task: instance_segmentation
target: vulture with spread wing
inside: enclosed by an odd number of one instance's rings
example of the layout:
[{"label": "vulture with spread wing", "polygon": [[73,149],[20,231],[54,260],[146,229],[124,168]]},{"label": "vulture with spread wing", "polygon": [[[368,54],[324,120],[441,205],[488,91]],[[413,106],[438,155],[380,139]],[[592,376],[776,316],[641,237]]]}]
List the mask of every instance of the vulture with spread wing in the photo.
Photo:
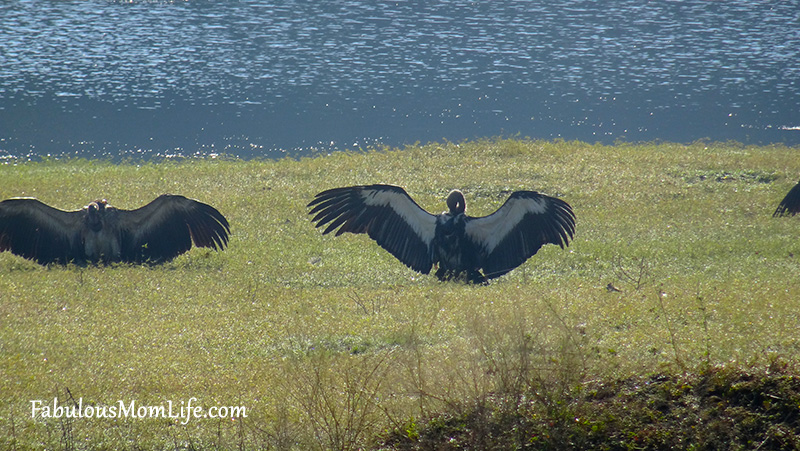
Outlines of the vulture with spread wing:
[{"label": "vulture with spread wing", "polygon": [[793,216],[800,212],[800,182],[791,189],[780,203],[773,215],[773,217],[789,216]]},{"label": "vulture with spread wing", "polygon": [[12,198],[0,202],[0,252],[7,251],[44,265],[51,263],[68,264],[125,262],[138,263],[157,263],[167,261],[189,250],[193,241],[196,246],[222,250],[227,243],[230,231],[228,221],[219,211],[207,204],[178,195],[163,194],[143,207],[132,210],[118,209],[107,204],[106,200],[95,201],[80,210],[65,211],[49,206],[34,198]]},{"label": "vulture with spread wing", "polygon": [[532,256],[545,244],[568,245],[575,232],[575,216],[569,204],[559,199],[531,191],[515,191],[495,213],[482,217],[473,217],[466,215],[465,199],[461,191],[453,190],[445,200],[449,210],[436,216],[424,210],[399,186],[376,185],[336,188],[321,192],[308,204],[317,228],[326,225],[323,235],[338,228],[337,236],[345,232],[367,234],[381,246],[409,267],[427,275],[435,264],[438,268],[435,274],[440,280],[465,279],[469,282],[482,283],[505,274],[523,263]]}]

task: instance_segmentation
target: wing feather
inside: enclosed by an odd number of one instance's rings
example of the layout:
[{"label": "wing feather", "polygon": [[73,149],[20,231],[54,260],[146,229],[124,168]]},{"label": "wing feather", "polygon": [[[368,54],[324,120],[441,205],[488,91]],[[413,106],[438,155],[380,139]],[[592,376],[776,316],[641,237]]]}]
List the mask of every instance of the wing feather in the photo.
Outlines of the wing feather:
[{"label": "wing feather", "polygon": [[544,244],[556,244],[563,248],[568,245],[575,233],[575,216],[570,205],[559,199],[531,191],[519,191],[513,193],[505,203],[494,213],[484,217],[469,217],[465,229],[467,237],[471,239],[480,253],[481,263],[485,276],[489,279],[501,276],[520,265],[536,253]]},{"label": "wing feather", "polygon": [[800,212],[800,182],[791,189],[780,203],[773,215],[773,217],[788,216],[793,216]]},{"label": "wing feather", "polygon": [[167,261],[189,250],[192,245],[211,248],[215,250],[223,250],[228,243],[230,228],[228,221],[217,209],[205,203],[178,195],[163,194],[143,207],[132,210],[118,210],[123,261],[138,262],[148,261],[152,262]]},{"label": "wing feather", "polygon": [[84,259],[80,235],[81,226],[84,215],[84,210],[65,211],[49,206],[34,198],[12,198],[0,202],[0,252],[8,250],[14,254],[37,262],[41,264],[58,263],[63,264]]},{"label": "wing feather", "polygon": [[400,187],[389,185],[368,185],[336,188],[320,192],[308,205],[317,227],[327,226],[322,234],[329,233],[337,229],[336,236],[346,232],[357,234],[366,233],[382,247],[410,268],[425,274],[429,273],[432,266],[430,247],[435,231],[436,217],[423,209]]}]

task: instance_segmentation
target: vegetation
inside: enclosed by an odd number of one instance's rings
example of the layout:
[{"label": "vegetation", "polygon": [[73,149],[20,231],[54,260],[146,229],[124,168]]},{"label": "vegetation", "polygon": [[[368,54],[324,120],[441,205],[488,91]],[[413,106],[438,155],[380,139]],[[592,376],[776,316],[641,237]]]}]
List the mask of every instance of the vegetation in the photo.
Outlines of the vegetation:
[{"label": "vegetation", "polygon": [[[770,217],[778,203],[800,176],[799,149],[779,146],[752,147],[729,143],[595,145],[579,142],[490,139],[459,143],[437,143],[273,161],[243,161],[230,158],[120,163],[81,160],[9,163],[0,166],[0,197],[35,196],[55,207],[78,208],[99,196],[124,209],[137,207],[168,191],[213,204],[230,220],[233,236],[224,253],[197,249],[159,266],[43,267],[5,252],[0,255],[0,448],[5,449],[484,449],[488,447],[546,449],[753,449],[800,448],[800,338],[799,219]],[[534,189],[569,201],[577,214],[577,234],[569,249],[547,246],[523,266],[483,287],[441,282],[408,269],[364,236],[324,236],[310,223],[305,206],[315,193],[330,187],[380,182],[402,185],[429,211],[441,212],[449,189],[463,189],[472,215],[484,215],[499,207],[513,189]],[[55,418],[32,414],[32,399],[52,404],[54,397],[62,405],[111,406],[121,401],[147,406],[194,401],[199,406],[245,406],[247,415],[222,418]]]}]

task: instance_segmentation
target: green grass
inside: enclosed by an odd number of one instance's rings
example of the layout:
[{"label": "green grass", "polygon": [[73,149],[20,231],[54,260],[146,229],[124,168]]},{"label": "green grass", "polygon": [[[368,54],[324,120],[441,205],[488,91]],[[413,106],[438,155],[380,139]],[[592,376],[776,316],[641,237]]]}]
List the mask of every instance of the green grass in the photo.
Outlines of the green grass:
[{"label": "green grass", "polygon": [[[799,148],[748,147],[733,143],[591,145],[579,142],[490,139],[459,143],[442,143],[271,161],[220,159],[115,164],[99,161],[49,161],[0,166],[0,198],[32,195],[51,205],[71,210],[101,196],[120,208],[135,208],[168,191],[214,204],[230,221],[233,233],[229,249],[219,253],[198,248],[162,266],[42,267],[7,253],[0,254],[0,448],[104,449],[338,449],[420,443],[435,430],[444,430],[443,443],[465,428],[442,419],[442,412],[476,413],[473,406],[489,406],[517,419],[515,425],[575,423],[575,414],[593,410],[592,386],[629,387],[622,382],[665,375],[668,382],[717,373],[762,375],[782,361],[791,380],[800,356],[800,226],[797,218],[772,219],[776,205],[800,177]],[[444,198],[453,187],[463,189],[471,215],[489,214],[515,189],[532,189],[567,200],[577,213],[577,237],[566,251],[548,245],[524,265],[484,288],[443,282],[411,271],[364,236],[324,236],[310,223],[305,206],[315,193],[332,187],[386,182],[402,186],[431,213],[445,210]],[[69,396],[97,406],[133,401],[142,406],[196,399],[201,406],[246,406],[247,418],[175,420],[163,419],[74,419],[31,418],[31,400],[67,402]],[[602,406],[583,430],[585,444],[599,436],[614,437],[620,450],[642,444],[621,431],[639,424],[602,417]],[[515,443],[544,448],[575,437],[534,435],[535,428],[520,432]]]}]

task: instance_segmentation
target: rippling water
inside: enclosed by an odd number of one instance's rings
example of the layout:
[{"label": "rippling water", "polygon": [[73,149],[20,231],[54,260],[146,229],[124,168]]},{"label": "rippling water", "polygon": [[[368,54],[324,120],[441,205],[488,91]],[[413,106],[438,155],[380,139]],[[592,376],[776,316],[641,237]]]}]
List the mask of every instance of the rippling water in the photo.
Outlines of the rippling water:
[{"label": "rippling water", "polygon": [[800,1],[620,0],[615,2],[498,0],[476,2],[458,1],[225,1],[137,2],[69,1],[14,1],[0,5],[0,155],[72,154],[92,155],[231,153],[244,157],[302,152],[311,149],[352,148],[380,142],[391,145],[447,139],[455,141],[483,136],[508,135],[609,142],[650,140],[689,141],[704,139],[800,145]]}]

